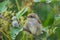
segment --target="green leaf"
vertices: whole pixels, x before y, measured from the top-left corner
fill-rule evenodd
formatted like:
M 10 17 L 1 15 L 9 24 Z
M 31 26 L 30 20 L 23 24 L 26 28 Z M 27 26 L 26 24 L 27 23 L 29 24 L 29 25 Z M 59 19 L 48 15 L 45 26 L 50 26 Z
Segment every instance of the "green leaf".
M 16 37 L 19 33 L 20 32 L 24 29 L 22 28 L 12 27 L 10 31 L 10 33 L 12 40 L 15 40 Z
M 19 32 L 15 39 L 16 40 L 21 40 L 23 36 L 23 32 L 21 32 L 23 31 Z
M 60 15 L 59 17 L 55 17 L 54 27 L 55 26 L 56 27 L 60 27 Z
M 7 7 L 6 5 L 7 5 L 9 1 L 8 0 L 6 1 L 2 1 L 4 2 L 0 3 L 0 12 L 2 12 L 6 11 Z
M 55 32 L 57 35 L 59 40 L 60 38 L 60 27 L 59 27 L 57 28 L 56 28 Z
M 17 19 L 19 19 L 23 14 L 27 12 L 28 8 L 26 8 L 28 7 L 24 8 L 16 14 Z
M 58 40 L 57 35 L 52 33 L 52 34 L 47 37 L 47 40 Z
M 53 15 L 53 12 L 49 13 L 48 16 L 47 16 L 46 21 L 44 22 L 44 26 L 47 26 L 49 24 L 49 21 L 52 21 L 50 20 L 52 18 Z M 53 19 L 52 20 L 53 20 Z

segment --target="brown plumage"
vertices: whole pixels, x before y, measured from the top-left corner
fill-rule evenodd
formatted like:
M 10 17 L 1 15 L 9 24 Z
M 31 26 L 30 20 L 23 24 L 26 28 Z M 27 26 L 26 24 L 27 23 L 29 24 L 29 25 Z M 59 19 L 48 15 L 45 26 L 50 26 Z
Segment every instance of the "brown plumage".
M 32 34 L 36 35 L 40 35 L 42 32 L 42 26 L 40 20 L 39 22 L 39 18 L 37 14 L 32 13 L 28 15 L 27 18 L 27 19 L 24 26 L 24 30 L 25 30 Z
M 40 24 L 41 22 L 39 19 L 38 15 L 34 13 L 32 13 L 28 15 L 27 18 L 33 18 L 37 19 L 37 20 Z

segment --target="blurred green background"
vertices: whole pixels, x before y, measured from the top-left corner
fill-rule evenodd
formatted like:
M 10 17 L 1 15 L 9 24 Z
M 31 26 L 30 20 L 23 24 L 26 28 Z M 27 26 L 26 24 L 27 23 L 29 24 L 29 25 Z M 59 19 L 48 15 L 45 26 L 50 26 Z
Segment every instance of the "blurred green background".
M 24 31 L 22 31 L 23 29 L 22 28 L 24 26 L 24 23 L 25 23 L 27 15 L 30 14 L 31 12 L 36 13 L 39 17 L 45 30 L 48 32 L 45 34 L 45 33 L 43 35 L 42 34 L 40 38 L 42 38 L 42 40 L 60 40 L 60 1 L 59 0 L 0 0 L 0 15 L 2 15 L 2 16 L 0 16 L 0 36 L 2 36 L 0 38 L 2 37 L 2 40 L 34 40 L 32 35 L 29 34 L 28 36 Z M 20 28 L 17 29 L 12 28 L 12 16 L 16 16 L 18 20 L 20 26 Z M 1 17 L 2 17 L 2 18 Z M 46 35 L 47 34 L 47 35 Z

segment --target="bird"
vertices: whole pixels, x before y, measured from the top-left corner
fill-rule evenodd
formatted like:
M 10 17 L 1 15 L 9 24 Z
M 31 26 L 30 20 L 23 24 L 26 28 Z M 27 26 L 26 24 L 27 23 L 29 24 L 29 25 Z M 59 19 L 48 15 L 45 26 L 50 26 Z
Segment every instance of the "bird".
M 34 13 L 30 13 L 29 15 L 28 13 L 27 19 L 24 25 L 24 28 L 23 29 L 31 34 L 35 35 L 39 35 L 43 33 L 44 30 L 43 30 L 41 22 L 39 19 L 38 15 Z

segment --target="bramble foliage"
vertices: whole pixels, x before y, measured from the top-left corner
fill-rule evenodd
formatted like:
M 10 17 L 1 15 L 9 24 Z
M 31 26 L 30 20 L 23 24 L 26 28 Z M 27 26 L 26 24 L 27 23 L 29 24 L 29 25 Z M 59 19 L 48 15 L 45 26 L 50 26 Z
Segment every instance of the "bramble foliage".
M 27 15 L 32 12 L 33 12 L 37 14 L 38 14 L 39 17 L 42 23 L 43 27 L 47 32 L 48 33 L 45 33 L 41 34 L 40 38 L 43 40 L 60 40 L 60 1 L 58 0 L 0 0 L 0 39 L 3 40 L 34 40 L 33 37 L 34 36 L 30 34 L 25 32 L 24 30 L 23 32 L 23 28 Z M 12 17 L 15 16 L 16 16 L 17 20 L 19 24 L 19 27 L 17 28 L 12 26 Z

